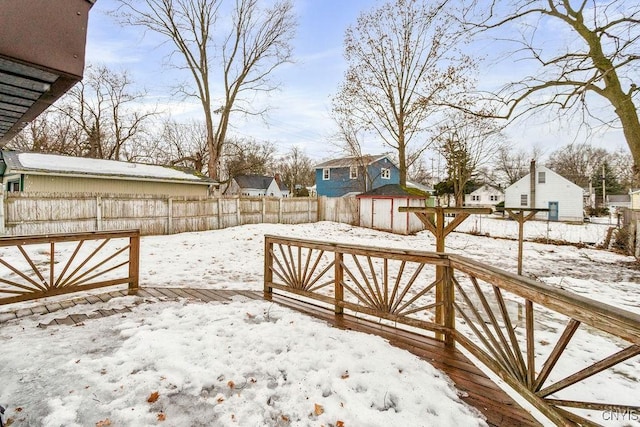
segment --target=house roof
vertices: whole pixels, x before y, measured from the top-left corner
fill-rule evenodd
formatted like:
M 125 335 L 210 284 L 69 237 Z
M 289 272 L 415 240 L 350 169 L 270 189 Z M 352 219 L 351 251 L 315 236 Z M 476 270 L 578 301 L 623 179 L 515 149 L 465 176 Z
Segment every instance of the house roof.
M 275 178 L 271 176 L 269 176 L 250 174 L 252 175 L 239 175 L 233 178 L 240 188 L 251 189 L 267 189 L 271 183 Z
M 623 195 L 607 195 L 606 198 L 608 202 L 613 203 L 629 203 L 631 198 L 629 194 L 625 194 Z
M 504 194 L 504 189 L 495 186 L 490 184 L 484 184 L 479 187 L 470 193 L 468 194 L 472 194 L 475 195 L 484 191 L 488 191 L 493 190 L 497 193 Z
M 350 167 L 356 165 L 369 165 L 381 159 L 387 158 L 390 162 L 395 164 L 389 156 L 385 154 L 378 155 L 374 155 L 352 156 L 329 160 L 319 164 L 315 166 L 316 169 L 321 168 L 337 168 Z
M 433 193 L 434 189 L 425 185 L 418 183 L 410 181 L 407 181 L 407 187 L 412 188 L 414 188 L 422 191 L 426 193 Z
M 27 173 L 35 175 L 79 176 L 84 177 L 154 181 L 181 182 L 208 185 L 217 182 L 198 173 L 194 170 L 164 166 L 99 159 L 76 157 L 51 154 L 34 153 L 2 150 L 2 159 L 6 165 L 6 171 L 14 173 Z
M 582 188 L 566 178 L 556 172 L 545 166 L 536 165 L 536 173 L 542 171 L 553 174 L 565 182 L 566 184 L 578 189 L 583 190 Z M 516 188 L 523 182 L 529 182 L 531 173 L 528 173 L 517 181 L 504 189 L 505 193 L 508 191 L 512 191 L 512 188 Z
M 365 197 L 374 197 L 378 196 L 393 197 L 401 197 L 420 198 L 424 198 L 429 196 L 428 194 L 418 189 L 414 188 L 407 187 L 403 187 L 399 184 L 388 184 L 376 188 L 364 193 L 357 195 L 358 198 Z

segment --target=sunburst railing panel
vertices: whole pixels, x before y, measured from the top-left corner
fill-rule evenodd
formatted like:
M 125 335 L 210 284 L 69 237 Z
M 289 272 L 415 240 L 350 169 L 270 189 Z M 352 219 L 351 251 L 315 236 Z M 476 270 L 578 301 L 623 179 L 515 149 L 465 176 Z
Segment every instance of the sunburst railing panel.
M 461 256 L 266 236 L 265 241 L 265 294 L 278 289 L 323 301 L 334 306 L 337 315 L 345 311 L 363 313 L 429 331 L 450 346 L 460 345 L 535 406 L 557 425 L 599 425 L 609 419 L 629 421 L 639 416 L 637 385 L 640 380 L 640 315 L 632 313 L 519 276 Z
M 138 287 L 139 249 L 139 231 L 126 231 L 38 236 L 10 237 L 0 238 L 0 305 L 108 286 L 127 283 L 133 293 Z
M 454 277 L 451 283 L 456 293 L 454 305 L 458 319 L 454 339 L 558 424 L 599 425 L 606 421 L 606 413 L 625 414 L 632 416 L 640 414 L 639 398 L 635 391 L 638 387 L 640 360 L 640 316 L 591 300 L 457 256 L 450 256 Z

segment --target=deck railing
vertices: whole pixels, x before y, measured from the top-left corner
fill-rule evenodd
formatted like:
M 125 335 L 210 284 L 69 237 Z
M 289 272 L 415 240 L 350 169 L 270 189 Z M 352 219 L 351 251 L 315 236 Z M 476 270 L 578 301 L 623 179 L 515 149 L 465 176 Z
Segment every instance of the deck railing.
M 636 314 L 456 255 L 315 241 L 274 236 L 265 236 L 265 293 L 268 297 L 274 290 L 291 293 L 327 304 L 339 315 L 345 312 L 371 316 L 419 329 L 450 346 L 460 345 L 558 425 L 598 425 L 598 420 L 607 421 L 605 413 L 622 420 L 637 420 L 640 414 L 638 393 L 613 393 L 609 375 L 629 384 L 627 390 L 635 390 L 640 372 L 637 356 L 640 352 L 640 316 Z M 595 348 L 605 356 L 590 355 L 590 348 Z
M 138 230 L 78 233 L 0 238 L 0 305 L 59 295 L 127 283 L 130 293 L 135 293 L 139 285 L 139 257 L 140 235 Z

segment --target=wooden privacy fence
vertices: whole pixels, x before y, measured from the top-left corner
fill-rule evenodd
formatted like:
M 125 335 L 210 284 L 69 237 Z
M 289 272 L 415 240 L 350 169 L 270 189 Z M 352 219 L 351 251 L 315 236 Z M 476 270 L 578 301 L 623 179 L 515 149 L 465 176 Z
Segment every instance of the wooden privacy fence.
M 137 196 L 81 194 L 7 193 L 0 200 L 5 206 L 0 206 L 0 234 L 11 235 L 23 235 L 85 232 L 130 229 L 139 229 L 142 235 L 158 235 L 213 230 L 248 224 L 265 223 L 293 224 L 315 222 L 319 220 L 338 218 L 345 222 L 357 224 L 357 210 L 353 213 L 353 203 L 329 201 L 324 203 L 322 198 L 223 197 L 215 198 L 171 198 L 159 196 Z
M 640 316 L 456 255 L 408 250 L 380 248 L 269 236 L 265 237 L 264 291 L 267 296 L 273 292 L 282 291 L 328 304 L 338 316 L 348 310 L 354 313 L 388 320 L 442 339 L 448 346 L 462 346 L 558 425 L 596 425 L 601 416 L 594 415 L 594 411 L 614 411 L 632 416 L 640 414 L 638 393 L 610 393 L 603 382 L 609 383 L 614 376 L 631 390 L 637 390 L 637 379 L 640 374 L 638 360 L 630 360 L 640 353 Z M 584 347 L 585 343 L 607 355 L 598 360 Z M 436 275 L 436 268 L 445 270 L 443 274 Z M 434 292 L 441 285 L 443 293 Z M 444 313 L 441 317 L 435 314 L 440 310 Z
M 19 237 L 0 237 L 0 305 L 122 284 L 128 284 L 129 293 L 135 293 L 139 285 L 139 258 L 140 234 L 138 230 L 82 233 L 58 235 Z

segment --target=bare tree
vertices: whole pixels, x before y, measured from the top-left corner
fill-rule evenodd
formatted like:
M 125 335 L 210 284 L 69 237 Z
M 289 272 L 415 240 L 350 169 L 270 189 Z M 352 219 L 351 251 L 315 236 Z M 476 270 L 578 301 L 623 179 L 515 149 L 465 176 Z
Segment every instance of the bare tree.
M 156 163 L 173 166 L 187 167 L 202 173 L 206 172 L 209 154 L 206 142 L 206 131 L 204 123 L 196 120 L 185 123 L 181 123 L 171 119 L 167 119 L 163 122 L 162 129 L 162 133 L 157 138 L 161 143 L 155 147 L 155 153 L 149 156 L 154 158 Z
M 357 186 L 360 192 L 365 192 L 372 187 L 375 176 L 371 176 L 367 167 L 368 163 L 371 159 L 371 156 L 364 153 L 362 149 L 362 139 L 365 133 L 363 126 L 350 115 L 341 110 L 334 110 L 333 117 L 338 129 L 337 133 L 333 136 L 332 140 L 337 147 L 342 153 L 344 157 L 349 159 L 351 166 L 357 168 Z
M 345 55 L 348 65 L 345 78 L 333 100 L 333 110 L 340 117 L 350 117 L 352 122 L 377 136 L 388 146 L 397 151 L 400 173 L 400 185 L 406 185 L 407 169 L 429 146 L 429 138 L 424 137 L 427 126 L 427 120 L 434 115 L 443 101 L 464 89 L 470 82 L 467 76 L 475 67 L 474 61 L 456 48 L 463 38 L 452 20 L 448 19 L 444 12 L 445 0 L 430 7 L 420 0 L 393 0 L 369 12 L 360 15 L 355 26 L 348 28 L 345 37 Z
M 227 182 L 232 178 L 239 175 L 252 174 L 264 175 L 273 173 L 276 149 L 273 143 L 266 141 L 261 142 L 251 139 L 230 139 L 225 145 L 225 151 L 221 159 L 223 173 Z
M 538 160 L 542 155 L 542 150 L 538 147 L 532 147 L 530 151 L 519 150 L 515 150 L 512 145 L 506 143 L 498 147 L 494 160 L 493 169 L 501 175 L 502 175 L 507 186 L 511 185 L 529 173 L 531 160 Z
M 449 180 L 453 187 L 453 193 L 455 198 L 456 206 L 461 207 L 464 202 L 464 189 L 478 171 L 479 167 L 490 160 L 499 148 L 502 141 L 501 128 L 495 124 L 495 120 L 459 112 L 450 115 L 447 121 L 440 126 L 439 136 L 436 140 L 438 150 L 445 160 Z
M 116 13 L 121 23 L 143 27 L 160 34 L 172 43 L 183 63 L 179 65 L 189 70 L 195 89 L 182 88 L 185 95 L 196 97 L 203 107 L 208 151 L 208 175 L 217 180 L 219 161 L 223 152 L 232 113 L 263 115 L 267 109 L 254 110 L 247 96 L 271 92 L 279 87 L 269 79 L 273 71 L 281 65 L 291 61 L 292 52 L 290 42 L 296 30 L 291 0 L 276 1 L 269 9 L 261 9 L 258 0 L 235 0 L 232 13 L 224 13 L 232 22 L 217 23 L 222 17 L 223 0 L 118 0 L 122 7 Z M 214 91 L 216 82 L 220 88 L 221 96 L 215 97 Z M 220 34 L 225 29 L 229 29 L 226 34 Z M 215 63 L 220 63 L 220 69 L 216 68 Z M 175 55 L 170 59 L 175 62 Z
M 131 92 L 132 81 L 126 71 L 118 72 L 111 70 L 105 66 L 89 66 L 85 75 L 84 79 L 71 89 L 56 105 L 56 111 L 64 115 L 77 125 L 80 131 L 83 146 L 82 155 L 88 157 L 116 160 L 135 160 L 137 149 L 135 141 L 142 134 L 144 122 L 156 113 L 154 108 L 149 111 L 142 110 L 140 103 L 145 96 L 144 92 Z
M 638 187 L 639 183 L 638 181 L 634 179 L 633 168 L 633 157 L 625 150 L 619 149 L 609 154 L 608 161 L 619 183 L 627 190 Z
M 582 144 L 569 144 L 551 153 L 546 163 L 547 167 L 579 186 L 585 188 L 589 185 L 590 178 L 608 155 L 607 151 L 600 148 L 596 148 L 589 144 L 586 143 Z
M 77 125 L 67 116 L 51 109 L 46 111 L 34 120 L 29 123 L 20 133 L 7 144 L 7 148 L 23 151 L 80 156 L 82 155 L 82 146 L 80 142 L 81 136 L 81 131 Z
M 292 146 L 288 153 L 282 158 L 278 162 L 275 169 L 280 173 L 282 182 L 290 189 L 292 190 L 294 195 L 298 195 L 299 193 L 297 186 L 304 188 L 313 184 L 315 175 L 315 171 L 312 165 L 311 159 L 305 154 L 303 150 L 296 146 Z
M 542 108 L 555 107 L 565 115 L 568 110 L 579 111 L 585 124 L 591 118 L 597 122 L 621 126 L 627 143 L 634 159 L 636 175 L 640 164 L 640 125 L 637 106 L 638 87 L 636 70 L 640 64 L 638 49 L 640 42 L 640 7 L 638 3 L 618 0 L 583 0 L 579 1 L 561 0 L 515 0 L 508 2 L 471 0 L 471 7 L 467 12 L 480 18 L 475 19 L 464 16 L 469 28 L 482 31 L 498 29 L 505 30 L 520 29 L 521 33 L 507 38 L 516 44 L 514 54 L 533 60 L 538 66 L 538 72 L 509 85 L 497 95 L 505 108 L 504 117 L 510 118 Z M 562 34 L 561 30 L 569 31 L 561 48 L 553 49 L 545 36 L 547 32 L 537 30 L 546 24 L 560 25 L 560 29 L 554 32 L 554 45 L 558 42 L 557 34 Z M 607 120 L 598 109 L 599 100 L 604 100 L 613 110 L 612 120 Z

